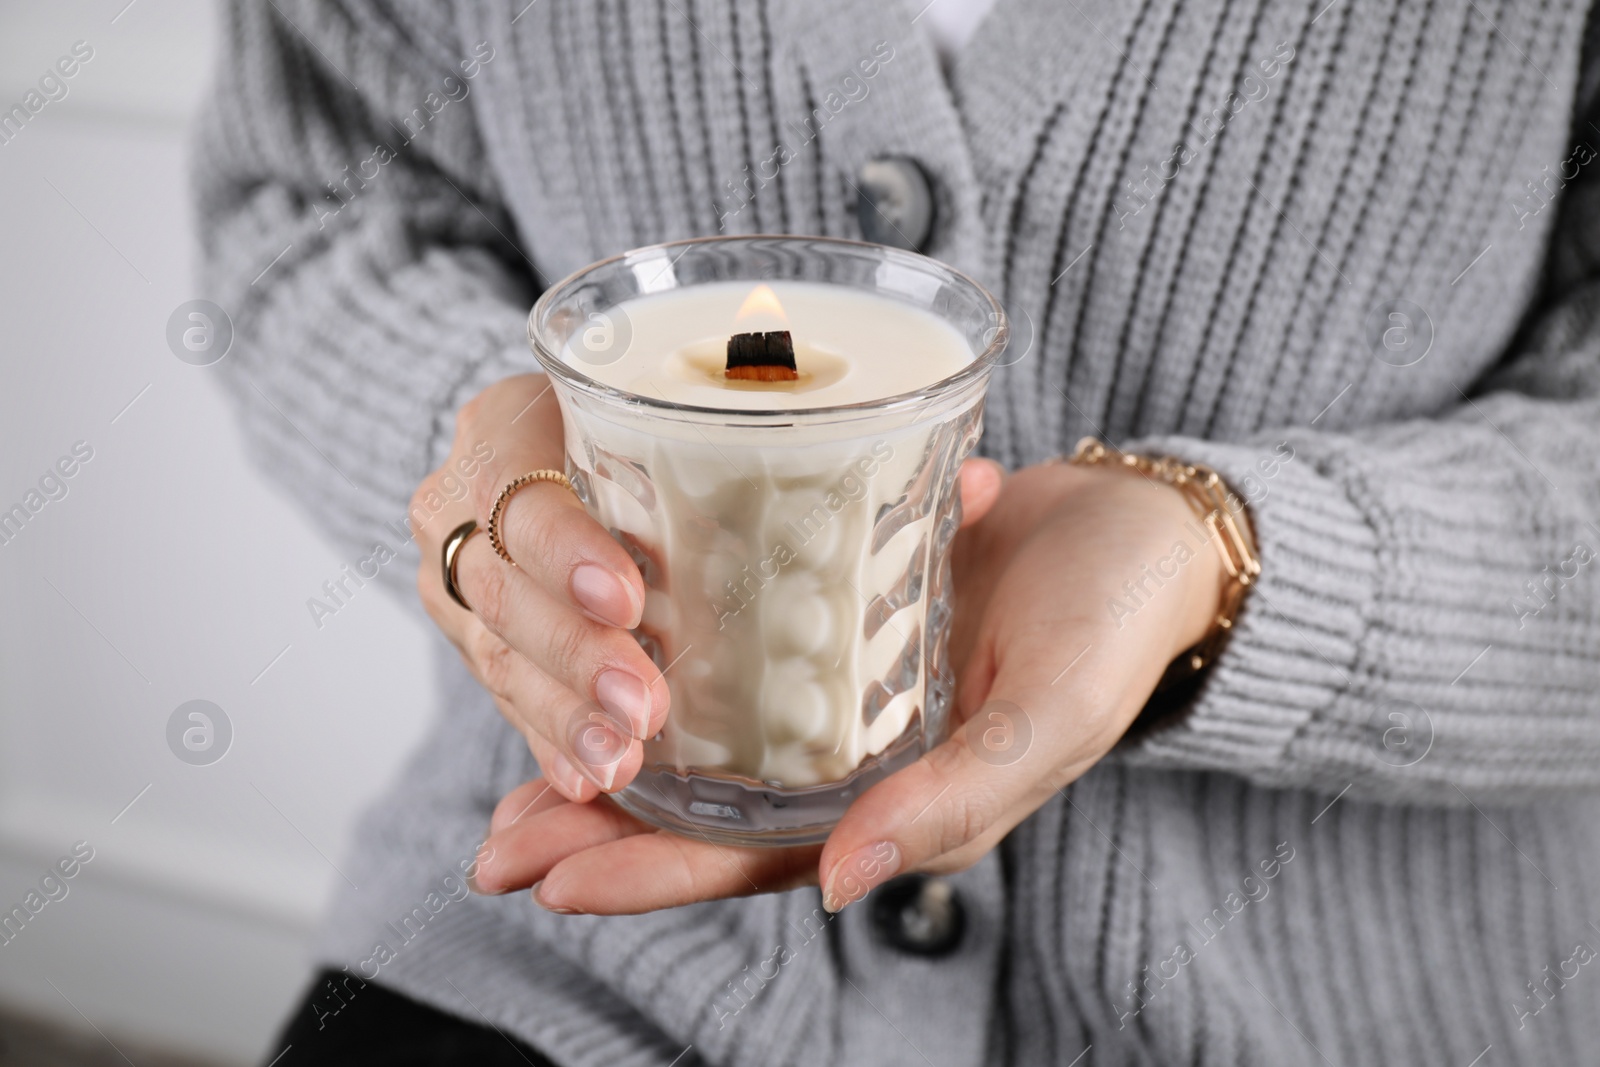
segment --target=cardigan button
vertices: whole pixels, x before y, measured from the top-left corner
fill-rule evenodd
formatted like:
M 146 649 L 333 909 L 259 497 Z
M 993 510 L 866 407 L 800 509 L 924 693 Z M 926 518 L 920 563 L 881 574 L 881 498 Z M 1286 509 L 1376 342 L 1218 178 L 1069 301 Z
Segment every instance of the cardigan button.
M 935 210 L 931 182 L 922 167 L 913 160 L 903 157 L 885 157 L 865 162 L 858 172 L 857 218 L 864 238 L 872 242 L 913 251 L 921 251 L 932 232 Z
M 965 928 L 964 908 L 956 890 L 948 881 L 919 873 L 895 878 L 876 890 L 870 897 L 870 917 L 875 930 L 887 944 L 906 953 L 929 957 L 939 957 L 949 954 L 959 945 Z

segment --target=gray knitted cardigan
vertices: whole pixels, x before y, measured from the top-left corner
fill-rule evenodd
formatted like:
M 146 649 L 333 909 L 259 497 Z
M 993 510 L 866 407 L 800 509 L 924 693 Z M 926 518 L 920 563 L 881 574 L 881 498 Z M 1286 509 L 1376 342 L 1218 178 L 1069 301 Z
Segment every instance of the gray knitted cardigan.
M 927 248 L 999 292 L 1026 336 L 992 388 L 982 449 L 1012 466 L 1040 461 L 1089 432 L 1210 462 L 1251 499 L 1266 568 L 1234 639 L 1194 702 L 1158 733 L 1126 746 L 1019 827 L 997 853 L 953 880 L 968 915 L 960 947 L 942 960 L 902 955 L 877 938 L 861 906 L 821 923 L 815 890 L 619 918 L 549 916 L 525 896 L 461 899 L 456 879 L 500 794 L 538 772 L 519 738 L 443 649 L 439 724 L 339 866 L 361 888 L 343 893 L 320 949 L 327 961 L 528 1041 L 567 1067 L 680 1064 L 1568 1064 L 1600 1062 L 1600 831 L 1600 572 L 1600 419 L 1600 128 L 1589 121 L 1582 4 L 1544 0 L 1000 0 L 946 77 L 916 17 L 923 0 L 339 0 L 238 0 L 229 15 L 217 90 L 200 127 L 195 161 L 209 293 L 233 315 L 238 337 L 224 368 L 258 457 L 352 553 L 399 543 L 409 492 L 446 449 L 457 405 L 498 377 L 528 369 L 524 314 L 541 285 L 595 259 L 651 242 L 726 231 L 860 235 L 855 186 L 867 160 L 910 156 L 934 179 L 940 210 Z M 398 588 L 414 573 L 406 562 L 384 568 Z

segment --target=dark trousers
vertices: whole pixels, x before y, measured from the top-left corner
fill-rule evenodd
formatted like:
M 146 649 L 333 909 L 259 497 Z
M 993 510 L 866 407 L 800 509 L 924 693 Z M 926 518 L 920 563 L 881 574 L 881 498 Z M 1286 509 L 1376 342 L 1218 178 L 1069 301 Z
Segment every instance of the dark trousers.
M 293 1010 L 284 1030 L 263 1061 L 275 1067 L 377 1067 L 440 1067 L 467 1064 L 484 1067 L 558 1067 L 539 1052 L 487 1025 L 467 1022 L 342 971 L 327 970 L 316 976 L 309 992 Z

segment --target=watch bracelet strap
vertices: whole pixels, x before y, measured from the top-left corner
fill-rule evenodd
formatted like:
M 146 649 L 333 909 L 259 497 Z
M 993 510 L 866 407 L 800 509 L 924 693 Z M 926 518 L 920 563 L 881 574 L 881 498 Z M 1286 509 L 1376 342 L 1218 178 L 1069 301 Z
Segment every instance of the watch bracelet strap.
M 1219 655 L 1228 639 L 1248 591 L 1261 573 L 1260 561 L 1251 522 L 1242 502 L 1216 471 L 1204 465 L 1189 463 L 1172 456 L 1150 456 L 1113 450 L 1095 436 L 1082 437 L 1071 455 L 1058 460 L 1081 466 L 1115 466 L 1177 488 L 1197 517 L 1205 526 L 1229 579 L 1215 620 L 1205 637 L 1170 663 L 1157 686 L 1158 695 L 1199 673 Z

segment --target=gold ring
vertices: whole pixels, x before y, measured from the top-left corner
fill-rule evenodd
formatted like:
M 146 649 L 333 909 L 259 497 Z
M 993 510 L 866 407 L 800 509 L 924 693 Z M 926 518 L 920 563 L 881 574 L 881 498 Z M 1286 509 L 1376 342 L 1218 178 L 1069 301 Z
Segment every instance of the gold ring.
M 442 570 L 444 587 L 449 597 L 465 610 L 473 611 L 463 597 L 458 586 L 456 573 L 458 557 L 463 546 L 479 529 L 476 520 L 469 520 L 454 529 L 445 541 L 442 550 Z
M 577 497 L 577 491 L 564 473 L 550 469 L 540 469 L 525 474 L 508 483 L 500 492 L 492 508 L 487 531 L 492 545 L 502 559 L 513 566 L 517 565 L 508 552 L 500 535 L 500 522 L 505 508 L 512 496 L 523 488 L 538 482 L 553 482 L 561 485 Z

